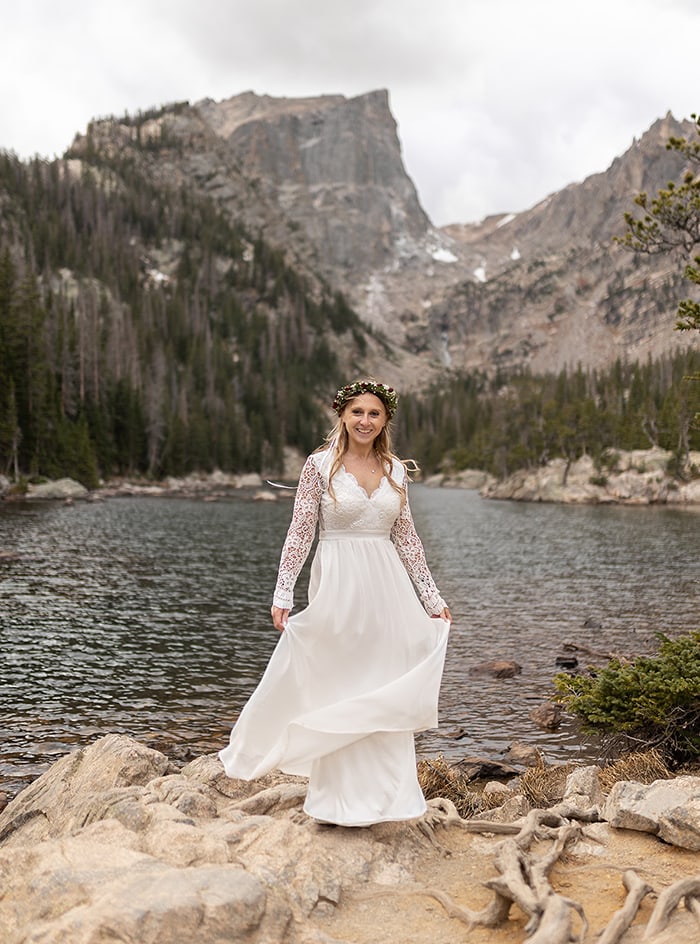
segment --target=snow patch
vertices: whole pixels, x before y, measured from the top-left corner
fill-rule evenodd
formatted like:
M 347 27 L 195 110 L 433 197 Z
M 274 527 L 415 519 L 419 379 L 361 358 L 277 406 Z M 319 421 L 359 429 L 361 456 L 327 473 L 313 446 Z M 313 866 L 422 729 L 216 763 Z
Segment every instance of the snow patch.
M 473 271 L 473 274 L 477 281 L 484 283 L 487 281 L 485 264 L 482 264 Z
M 516 261 L 520 259 L 521 258 L 521 254 L 517 247 L 513 247 L 511 251 L 510 256 L 511 260 Z
M 432 259 L 438 262 L 447 263 L 454 263 L 458 261 L 458 258 L 450 250 L 443 248 L 439 248 L 431 253 Z
M 505 216 L 497 223 L 496 228 L 500 228 L 506 225 L 515 219 L 515 214 L 511 213 Z

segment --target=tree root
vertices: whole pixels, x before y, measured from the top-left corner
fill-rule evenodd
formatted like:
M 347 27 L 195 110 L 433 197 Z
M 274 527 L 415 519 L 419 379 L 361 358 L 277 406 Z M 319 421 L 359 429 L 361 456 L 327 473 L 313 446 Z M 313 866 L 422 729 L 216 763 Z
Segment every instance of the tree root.
M 494 928 L 506 924 L 513 903 L 529 918 L 526 927 L 527 944 L 571 944 L 572 940 L 583 943 L 588 931 L 588 923 L 582 906 L 555 891 L 549 881 L 550 871 L 565 853 L 567 846 L 582 836 L 581 824 L 600 821 L 598 808 L 581 810 L 563 803 L 547 810 L 537 809 L 531 811 L 518 826 L 485 820 L 462 820 L 451 801 L 441 798 L 429 801 L 429 809 L 418 825 L 421 832 L 440 848 L 435 834 L 438 827 L 456 827 L 469 832 L 509 836 L 494 847 L 494 863 L 498 876 L 483 884 L 495 894 L 491 904 L 478 913 L 454 902 L 448 894 L 438 889 L 413 886 L 402 890 L 402 894 L 430 896 L 441 904 L 448 916 L 460 920 L 470 929 L 476 926 Z M 646 927 L 643 940 L 652 944 L 656 936 L 665 929 L 675 908 L 683 901 L 700 925 L 700 875 L 677 882 L 661 893 Z M 638 913 L 642 900 L 654 890 L 632 870 L 625 870 L 622 880 L 627 893 L 623 907 L 616 912 L 596 940 L 597 944 L 619 944 Z M 534 843 L 551 841 L 551 848 L 537 855 L 531 848 Z M 572 920 L 574 911 L 578 916 L 580 928 L 577 934 Z
M 643 939 L 645 941 L 652 941 L 655 936 L 666 928 L 671 915 L 682 899 L 685 899 L 686 908 L 693 913 L 698 921 L 700 910 L 698 900 L 700 896 L 700 874 L 696 876 L 680 880 L 667 888 L 660 894 L 647 925 Z
M 624 873 L 622 881 L 628 892 L 624 905 L 614 914 L 598 940 L 597 944 L 618 944 L 624 934 L 636 916 L 643 898 L 654 890 L 640 878 L 634 871 L 628 870 Z

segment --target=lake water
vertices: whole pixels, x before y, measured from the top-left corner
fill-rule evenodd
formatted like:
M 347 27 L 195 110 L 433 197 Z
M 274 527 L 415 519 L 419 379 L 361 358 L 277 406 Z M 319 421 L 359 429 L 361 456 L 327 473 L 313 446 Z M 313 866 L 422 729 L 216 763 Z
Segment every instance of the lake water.
M 258 680 L 278 637 L 269 620 L 269 606 L 281 547 L 291 513 L 291 501 L 254 502 L 238 496 L 216 502 L 154 498 L 121 498 L 99 503 L 0 505 L 0 550 L 17 552 L 17 560 L 0 560 L 0 788 L 12 795 L 65 752 L 112 731 L 126 733 L 182 759 L 221 748 L 227 741 L 230 725 Z M 439 730 L 418 735 L 419 755 L 443 754 L 453 760 L 472 753 L 498 758 L 515 739 L 537 745 L 550 763 L 595 756 L 596 745 L 581 738 L 570 721 L 553 733 L 542 732 L 529 718 L 530 709 L 550 697 L 556 660 L 566 640 L 600 650 L 634 654 L 653 650 L 657 631 L 673 636 L 700 628 L 699 509 L 543 505 L 484 501 L 475 492 L 431 489 L 416 484 L 410 493 L 413 512 L 433 573 L 455 616 L 442 688 Z M 468 673 L 476 663 L 497 658 L 513 659 L 523 667 L 520 676 L 506 680 L 475 678 Z M 300 579 L 297 600 L 303 599 L 309 565 Z M 600 624 L 598 629 L 583 628 L 587 619 Z

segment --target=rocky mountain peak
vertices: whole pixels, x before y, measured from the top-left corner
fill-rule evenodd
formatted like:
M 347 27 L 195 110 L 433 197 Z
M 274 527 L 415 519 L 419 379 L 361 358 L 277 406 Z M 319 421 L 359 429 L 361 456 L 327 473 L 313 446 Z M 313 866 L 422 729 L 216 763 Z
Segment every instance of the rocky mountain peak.
M 114 119 L 90 125 L 91 146 L 107 153 L 133 146 L 156 180 L 193 186 L 213 198 L 224 210 L 282 249 L 295 266 L 344 292 L 366 323 L 384 333 L 395 354 L 392 381 L 418 387 L 446 367 L 491 370 L 501 366 L 559 370 L 571 365 L 604 366 L 618 357 L 656 356 L 687 340 L 673 331 L 675 302 L 683 295 L 682 266 L 666 257 L 639 260 L 613 244 L 638 191 L 654 192 L 682 173 L 682 158 L 665 147 L 669 137 L 691 134 L 694 125 L 677 121 L 670 113 L 657 121 L 604 171 L 552 194 L 524 212 L 491 216 L 477 223 L 434 228 L 421 205 L 415 187 L 404 168 L 396 125 L 385 89 L 353 97 L 330 95 L 293 99 L 259 95 L 251 91 L 217 102 L 210 99 L 165 108 L 139 125 Z M 71 154 L 78 157 L 86 138 L 76 140 Z
M 389 107 L 388 93 L 382 89 L 352 98 L 336 95 L 297 99 L 275 98 L 247 92 L 221 102 L 207 100 L 194 106 L 201 119 L 224 143 L 228 158 L 261 188 L 268 203 L 278 208 L 311 242 L 324 269 L 356 271 L 384 265 L 394 257 L 396 245 L 407 239 L 420 239 L 431 225 L 419 202 L 414 185 L 405 173 L 395 122 Z

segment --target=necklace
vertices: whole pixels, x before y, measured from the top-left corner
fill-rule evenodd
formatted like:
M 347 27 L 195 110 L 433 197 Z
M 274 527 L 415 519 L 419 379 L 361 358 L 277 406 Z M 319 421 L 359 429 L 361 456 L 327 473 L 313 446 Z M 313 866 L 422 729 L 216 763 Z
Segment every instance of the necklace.
M 366 466 L 368 462 L 373 466 L 374 466 L 378 459 L 376 452 L 371 460 L 365 460 L 353 458 L 353 462 L 361 462 Z M 369 474 L 375 474 L 379 470 L 375 467 L 372 467 L 368 469 Z

